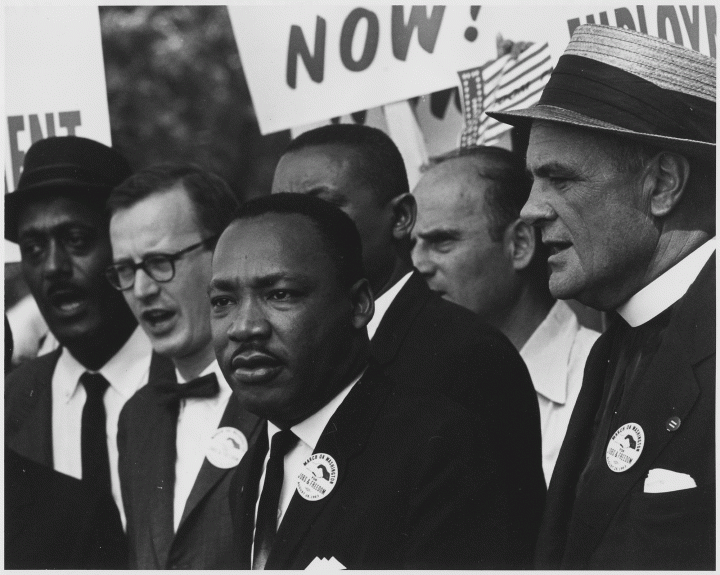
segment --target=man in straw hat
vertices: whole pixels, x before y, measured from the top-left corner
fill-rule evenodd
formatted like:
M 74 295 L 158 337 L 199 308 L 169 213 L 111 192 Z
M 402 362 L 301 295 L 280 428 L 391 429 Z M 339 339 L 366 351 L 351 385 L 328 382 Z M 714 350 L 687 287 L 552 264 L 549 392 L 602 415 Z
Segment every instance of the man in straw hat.
M 74 514 L 63 501 L 56 504 L 68 514 L 48 507 L 46 493 L 37 493 L 36 503 L 7 516 L 28 518 L 28 531 L 11 530 L 18 536 L 6 542 L 16 567 L 111 568 L 125 566 L 126 544 L 121 523 L 122 505 L 117 468 L 116 430 L 120 410 L 133 393 L 147 382 L 151 373 L 156 377 L 169 368 L 167 360 L 155 357 L 151 367 L 151 346 L 120 293 L 107 282 L 104 273 L 112 258 L 105 202 L 111 189 L 131 174 L 129 164 L 119 153 L 100 143 L 82 137 L 51 137 L 34 143 L 25 154 L 24 167 L 16 191 L 5 196 L 5 238 L 19 244 L 23 276 L 48 325 L 62 346 L 53 352 L 24 363 L 9 375 L 5 383 L 5 444 L 15 455 L 50 469 L 42 477 L 54 477 L 67 498 L 91 500 L 85 509 L 104 508 L 107 501 L 112 512 L 104 514 L 95 530 L 84 527 L 92 519 L 78 508 Z M 27 464 L 21 473 L 6 481 L 6 503 L 22 506 L 24 485 L 38 478 L 40 466 Z M 96 537 L 99 545 L 76 540 L 79 550 L 57 547 L 70 538 L 38 535 L 76 531 L 79 537 Z M 55 491 L 45 483 L 48 493 Z
M 541 230 L 543 242 L 549 247 L 550 292 L 558 298 L 574 298 L 601 311 L 616 311 L 610 329 L 597 341 L 587 361 L 583 384 L 552 479 L 536 553 L 536 564 L 543 568 L 715 568 L 715 89 L 715 60 L 671 43 L 623 29 L 590 25 L 578 27 L 553 73 L 538 104 L 525 110 L 489 114 L 502 121 L 530 129 L 527 163 L 535 182 L 521 216 Z

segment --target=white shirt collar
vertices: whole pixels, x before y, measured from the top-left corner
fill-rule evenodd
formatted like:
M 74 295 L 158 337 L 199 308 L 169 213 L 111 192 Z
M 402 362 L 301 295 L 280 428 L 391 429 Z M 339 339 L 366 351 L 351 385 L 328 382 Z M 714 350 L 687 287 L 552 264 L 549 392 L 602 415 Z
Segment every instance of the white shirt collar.
M 372 339 L 384 315 L 401 289 L 409 279 L 413 272 L 413 270 L 404 276 L 382 295 L 375 300 L 375 311 L 373 316 L 367 326 L 368 334 L 369 338 Z
M 214 373 L 216 376 L 221 392 L 221 396 L 226 391 L 232 391 L 224 376 L 219 366 L 218 360 L 216 359 L 208 365 L 197 377 L 202 377 Z M 181 375 L 179 371 L 176 368 L 175 371 L 177 382 L 182 384 L 188 382 Z
M 567 397 L 567 381 L 569 358 L 576 332 L 579 327 L 576 316 L 568 304 L 558 299 L 546 317 L 523 346 L 519 353 L 533 376 L 533 383 L 535 390 L 549 400 L 561 405 L 565 404 Z M 558 350 L 566 350 L 568 353 L 559 354 Z
M 347 396 L 356 383 L 360 380 L 366 369 L 362 369 L 364 370 L 338 394 L 319 410 L 315 413 L 301 422 L 290 428 L 296 436 L 313 450 L 314 450 L 323 431 L 331 418 Z M 268 437 L 271 443 L 274 434 L 280 429 L 272 423 L 268 421 Z
M 150 341 L 142 329 L 138 326 L 120 350 L 97 372 L 104 376 L 109 382 L 111 387 L 127 400 L 136 392 L 143 373 L 148 370 L 152 349 Z M 72 356 L 68 349 L 64 346 L 57 364 L 55 373 L 59 375 L 58 380 L 62 388 L 62 396 L 68 401 L 72 398 L 79 384 L 79 378 L 85 371 L 90 371 Z
M 683 297 L 715 250 L 715 238 L 713 237 L 631 297 L 628 301 L 616 310 L 631 327 L 636 327 L 649 321 Z

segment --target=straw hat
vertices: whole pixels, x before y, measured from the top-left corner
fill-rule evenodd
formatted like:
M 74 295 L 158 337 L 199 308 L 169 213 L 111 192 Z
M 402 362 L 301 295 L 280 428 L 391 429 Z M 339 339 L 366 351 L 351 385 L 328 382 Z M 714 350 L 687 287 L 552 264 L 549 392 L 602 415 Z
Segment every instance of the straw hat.
M 597 25 L 580 25 L 575 31 L 564 53 L 559 59 L 538 103 L 523 110 L 487 112 L 489 116 L 514 126 L 529 128 L 533 120 L 545 120 L 599 130 L 650 143 L 693 156 L 715 158 L 716 80 L 716 60 L 698 52 L 664 40 L 626 29 Z
M 5 238 L 17 243 L 17 219 L 22 209 L 30 202 L 49 195 L 70 195 L 84 201 L 100 204 L 104 203 L 112 189 L 132 174 L 126 159 L 115 150 L 96 141 L 77 136 L 48 137 L 35 142 L 25 154 L 22 173 L 15 191 L 5 195 Z

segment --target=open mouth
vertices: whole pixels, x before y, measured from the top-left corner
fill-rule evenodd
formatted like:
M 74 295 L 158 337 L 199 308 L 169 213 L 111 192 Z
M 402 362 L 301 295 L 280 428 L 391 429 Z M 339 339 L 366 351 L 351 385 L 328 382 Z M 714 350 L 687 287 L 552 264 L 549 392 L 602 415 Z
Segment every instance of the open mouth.
M 157 308 L 155 309 L 147 310 L 141 313 L 141 318 L 144 324 L 150 329 L 154 331 L 165 329 L 176 314 L 172 311 Z
M 239 381 L 249 384 L 257 384 L 266 382 L 275 378 L 282 369 L 282 364 L 277 358 L 267 353 L 253 350 L 251 351 L 244 351 L 237 354 L 231 359 L 231 366 L 234 375 Z
M 573 244 L 570 242 L 545 242 L 549 250 L 550 257 L 557 255 L 571 247 Z
M 70 316 L 74 315 L 84 309 L 87 301 L 87 295 L 81 290 L 74 287 L 65 287 L 61 288 L 51 289 L 48 294 L 48 299 L 54 310 L 61 315 Z

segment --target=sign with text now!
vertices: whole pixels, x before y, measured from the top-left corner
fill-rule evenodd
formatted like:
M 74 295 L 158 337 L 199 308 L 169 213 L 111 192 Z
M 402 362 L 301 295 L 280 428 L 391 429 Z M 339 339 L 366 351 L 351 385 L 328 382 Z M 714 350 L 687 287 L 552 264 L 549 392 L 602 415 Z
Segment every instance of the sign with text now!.
M 497 58 L 496 38 L 499 33 L 506 39 L 547 45 L 553 62 L 561 55 L 575 26 L 588 22 L 626 27 L 683 44 L 711 56 L 716 56 L 716 10 L 713 4 L 693 5 L 609 2 L 598 5 L 437 5 L 315 5 L 229 6 L 229 13 L 262 134 L 310 124 L 454 87 L 458 82 L 457 72 L 481 66 Z

